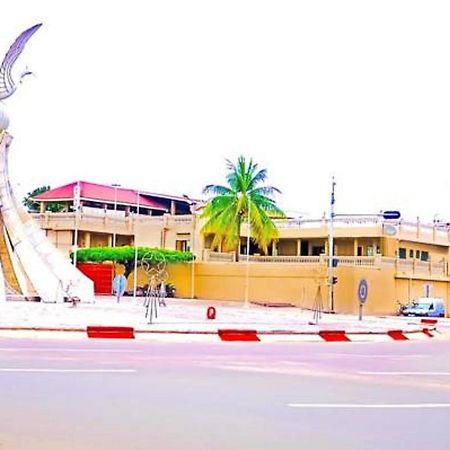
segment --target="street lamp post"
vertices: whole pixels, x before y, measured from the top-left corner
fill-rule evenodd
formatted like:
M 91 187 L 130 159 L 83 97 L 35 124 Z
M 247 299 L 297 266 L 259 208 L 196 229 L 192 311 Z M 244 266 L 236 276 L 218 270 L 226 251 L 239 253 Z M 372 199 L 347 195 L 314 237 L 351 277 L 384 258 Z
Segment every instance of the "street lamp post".
M 117 203 L 117 188 L 120 187 L 120 184 L 112 184 L 113 188 L 114 186 L 114 222 L 115 220 L 116 219 Z M 116 222 L 115 222 L 114 223 L 113 230 L 113 236 L 112 243 L 112 247 L 115 247 L 116 245 Z
M 328 254 L 329 254 L 328 265 L 328 274 L 329 296 L 329 305 L 330 311 L 334 311 L 334 278 L 333 274 L 334 262 L 334 219 L 335 215 L 334 211 L 335 195 L 335 180 L 333 175 L 332 180 L 332 186 L 330 206 L 329 229 L 329 234 L 328 245 L 329 249 Z
M 73 192 L 73 204 L 75 217 L 74 238 L 73 264 L 76 268 L 77 264 L 77 260 L 78 240 L 79 216 L 80 202 L 80 185 L 79 180 L 74 187 Z
M 190 249 L 193 256 L 193 258 L 191 261 L 191 298 L 194 299 L 195 297 L 195 249 L 196 241 L 195 243 L 196 224 L 195 205 L 192 203 L 190 206 L 190 210 L 192 218 L 192 232 L 191 245 L 191 249 Z
M 250 205 L 248 205 L 247 220 L 247 235 L 246 256 L 246 270 L 245 283 L 245 287 L 244 306 L 247 307 L 249 306 L 249 298 L 248 300 L 249 294 L 249 258 L 250 236 Z
M 137 191 L 137 210 L 136 217 L 134 223 L 134 253 L 135 251 L 134 258 L 134 277 L 133 290 L 133 294 L 134 298 L 136 298 L 137 286 L 137 280 L 138 274 L 137 270 L 138 256 L 137 238 L 136 227 L 136 221 L 138 220 L 140 203 L 140 193 L 141 192 Z

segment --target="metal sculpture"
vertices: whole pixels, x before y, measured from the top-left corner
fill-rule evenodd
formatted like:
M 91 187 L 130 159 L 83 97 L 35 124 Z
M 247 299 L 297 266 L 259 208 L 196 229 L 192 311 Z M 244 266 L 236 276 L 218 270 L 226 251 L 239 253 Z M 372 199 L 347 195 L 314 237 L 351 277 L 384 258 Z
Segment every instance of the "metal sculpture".
M 149 323 L 153 323 L 153 315 L 156 319 L 158 316 L 158 306 L 166 306 L 165 300 L 166 296 L 166 292 L 165 285 L 167 281 L 168 275 L 166 268 L 167 264 L 164 256 L 162 253 L 148 252 L 142 256 L 141 264 L 148 277 L 148 287 L 145 295 L 144 306 L 146 310 L 145 318 L 149 317 Z
M 12 68 L 24 49 L 25 45 L 32 36 L 43 24 L 37 24 L 21 33 L 11 46 L 6 54 L 0 67 L 0 100 L 3 100 L 13 95 L 17 88 L 17 85 L 12 75 Z M 19 77 L 19 83 L 22 83 L 23 78 L 33 73 L 26 68 L 21 73 Z

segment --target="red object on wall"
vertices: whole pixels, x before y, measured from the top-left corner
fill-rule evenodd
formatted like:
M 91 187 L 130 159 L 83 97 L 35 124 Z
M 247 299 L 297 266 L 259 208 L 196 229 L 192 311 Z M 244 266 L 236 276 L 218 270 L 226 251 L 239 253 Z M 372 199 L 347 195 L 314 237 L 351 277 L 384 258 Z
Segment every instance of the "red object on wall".
M 104 295 L 112 295 L 112 284 L 114 273 L 114 268 L 113 264 L 81 263 L 77 264 L 77 268 L 84 274 L 94 282 L 94 290 L 95 294 Z
M 214 320 L 216 317 L 216 309 L 214 307 L 210 306 L 207 310 L 207 319 L 212 320 Z

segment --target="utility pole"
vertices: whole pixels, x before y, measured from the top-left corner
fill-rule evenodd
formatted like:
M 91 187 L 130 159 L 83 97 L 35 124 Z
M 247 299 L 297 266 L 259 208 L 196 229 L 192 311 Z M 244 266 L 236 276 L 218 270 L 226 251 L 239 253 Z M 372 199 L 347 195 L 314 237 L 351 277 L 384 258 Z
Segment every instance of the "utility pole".
M 335 277 L 333 276 L 334 262 L 334 219 L 335 215 L 334 211 L 335 197 L 335 180 L 333 175 L 332 180 L 331 196 L 330 207 L 329 226 L 328 247 L 329 251 L 328 252 L 329 256 L 328 261 L 328 274 L 329 296 L 329 307 L 330 311 L 334 311 L 334 291 Z
M 138 267 L 138 255 L 137 236 L 136 225 L 139 218 L 140 197 L 140 193 L 141 192 L 137 191 L 137 210 L 136 215 L 134 221 L 134 272 L 133 291 L 133 295 L 136 299 L 137 289 Z
M 246 265 L 245 284 L 244 305 L 247 309 L 249 306 L 249 262 L 250 240 L 251 225 L 250 220 L 250 203 L 248 200 L 247 213 L 247 231 L 246 254 Z
M 73 264 L 75 268 L 77 265 L 78 240 L 79 218 L 80 203 L 81 203 L 80 199 L 81 195 L 80 190 L 80 183 L 78 180 L 74 187 L 73 194 L 73 206 L 75 217 L 74 215 L 75 220 L 74 235 L 73 258 Z

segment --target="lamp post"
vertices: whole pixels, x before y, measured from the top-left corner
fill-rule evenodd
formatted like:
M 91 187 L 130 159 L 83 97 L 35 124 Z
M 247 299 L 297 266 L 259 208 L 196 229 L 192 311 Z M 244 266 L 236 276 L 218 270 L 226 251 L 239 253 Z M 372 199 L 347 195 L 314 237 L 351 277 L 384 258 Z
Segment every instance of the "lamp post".
M 134 259 L 134 277 L 133 290 L 133 294 L 134 298 L 136 298 L 137 286 L 137 280 L 138 274 L 137 270 L 138 256 L 137 238 L 136 227 L 136 222 L 138 219 L 139 214 L 140 198 L 140 193 L 141 192 L 137 191 L 137 212 L 136 217 L 134 223 L 134 252 L 135 250 Z
M 195 208 L 195 204 L 193 202 L 190 206 L 190 210 L 192 218 L 192 229 L 191 248 L 191 252 L 193 256 L 193 258 L 191 261 L 191 298 L 194 299 L 195 297 L 195 244 L 196 222 Z
M 332 185 L 330 206 L 329 229 L 329 234 L 328 245 L 329 249 L 328 270 L 329 299 L 329 305 L 330 311 L 334 311 L 334 278 L 333 274 L 334 262 L 334 220 L 335 214 L 334 212 L 335 194 L 334 192 L 336 183 L 335 182 L 334 175 L 332 178 Z
M 245 286 L 244 305 L 247 309 L 249 306 L 249 298 L 248 300 L 249 294 L 249 258 L 250 236 L 250 204 L 248 204 L 247 219 L 247 234 L 246 255 L 246 267 Z
M 120 184 L 112 184 L 112 185 L 114 188 L 114 220 L 116 219 L 117 203 L 117 188 L 121 186 Z M 116 223 L 115 223 L 113 228 L 113 232 L 112 247 L 115 247 L 116 245 Z
M 80 184 L 78 180 L 74 187 L 73 192 L 73 204 L 75 217 L 74 242 L 73 260 L 73 264 L 76 268 L 77 262 L 78 239 L 79 218 L 80 200 Z

